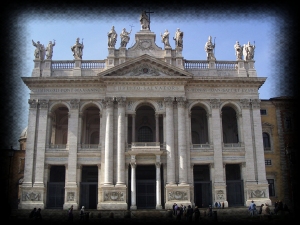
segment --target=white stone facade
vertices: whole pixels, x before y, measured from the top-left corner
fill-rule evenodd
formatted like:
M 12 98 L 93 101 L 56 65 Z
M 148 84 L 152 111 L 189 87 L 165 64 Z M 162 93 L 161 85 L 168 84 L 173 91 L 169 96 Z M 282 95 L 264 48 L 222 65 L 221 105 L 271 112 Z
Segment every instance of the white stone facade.
M 258 90 L 266 78 L 257 77 L 253 60 L 222 61 L 210 60 L 187 60 L 183 58 L 181 47 L 162 49 L 155 44 L 156 34 L 144 29 L 135 34 L 136 43 L 132 48 L 120 47 L 108 47 L 108 55 L 106 60 L 88 60 L 76 59 L 68 61 L 34 60 L 35 65 L 31 77 L 24 77 L 23 80 L 30 90 L 28 127 L 24 181 L 22 185 L 22 195 L 19 207 L 23 209 L 48 208 L 50 199 L 48 188 L 51 166 L 65 166 L 64 197 L 62 208 L 66 209 L 72 205 L 80 209 L 81 200 L 82 167 L 96 166 L 98 171 L 97 180 L 96 208 L 100 210 L 109 209 L 134 210 L 139 208 L 137 184 L 138 168 L 142 165 L 153 165 L 155 173 L 154 209 L 171 209 L 174 203 L 186 205 L 194 205 L 202 202 L 204 206 L 218 202 L 224 203 L 224 207 L 234 205 L 229 199 L 230 184 L 226 177 L 226 165 L 238 165 L 241 184 L 240 199 L 236 204 L 248 205 L 251 200 L 263 203 L 270 203 L 265 168 L 258 94 Z M 195 196 L 199 194 L 196 184 L 204 186 L 195 169 L 199 165 L 207 166 L 209 173 L 209 190 L 201 196 L 210 195 L 208 204 Z M 148 139 L 152 141 L 142 141 Z

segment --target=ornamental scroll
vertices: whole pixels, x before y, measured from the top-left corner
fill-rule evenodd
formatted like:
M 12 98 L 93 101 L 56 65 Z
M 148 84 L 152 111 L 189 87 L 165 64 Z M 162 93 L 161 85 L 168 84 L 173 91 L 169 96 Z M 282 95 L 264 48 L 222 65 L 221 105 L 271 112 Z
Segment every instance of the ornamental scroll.
M 104 195 L 104 201 L 124 201 L 124 193 L 122 192 L 105 192 Z
M 188 200 L 187 192 L 181 191 L 171 191 L 170 193 L 169 191 L 168 198 L 169 201 L 174 200 Z

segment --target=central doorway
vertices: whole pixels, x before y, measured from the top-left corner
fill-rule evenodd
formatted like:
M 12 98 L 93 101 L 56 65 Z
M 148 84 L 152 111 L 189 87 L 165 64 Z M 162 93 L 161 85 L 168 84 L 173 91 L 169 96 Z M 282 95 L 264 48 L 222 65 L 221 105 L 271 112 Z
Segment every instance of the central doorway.
M 137 165 L 136 170 L 136 199 L 137 209 L 155 209 L 156 205 L 156 170 L 155 165 Z
M 82 207 L 81 206 L 85 206 L 85 209 L 97 209 L 98 193 L 98 167 L 96 166 L 83 166 L 82 169 L 82 176 L 80 184 L 80 209 Z

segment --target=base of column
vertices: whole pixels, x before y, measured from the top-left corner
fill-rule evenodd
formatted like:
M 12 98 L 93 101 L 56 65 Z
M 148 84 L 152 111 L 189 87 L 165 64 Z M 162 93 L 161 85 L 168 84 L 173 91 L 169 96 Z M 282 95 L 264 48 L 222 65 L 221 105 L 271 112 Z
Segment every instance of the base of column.
M 137 210 L 137 206 L 130 206 L 130 210 Z
M 97 210 L 127 210 L 128 207 L 126 202 L 119 203 L 115 202 L 111 202 L 113 201 L 109 202 L 104 202 L 98 203 L 97 208 Z
M 157 210 L 161 210 L 162 208 L 162 206 L 161 205 L 157 205 L 156 208 Z

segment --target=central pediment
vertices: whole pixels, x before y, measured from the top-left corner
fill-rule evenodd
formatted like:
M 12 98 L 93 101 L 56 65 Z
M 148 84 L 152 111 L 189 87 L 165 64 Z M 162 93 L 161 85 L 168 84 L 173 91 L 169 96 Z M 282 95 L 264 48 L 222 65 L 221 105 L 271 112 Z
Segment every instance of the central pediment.
M 106 70 L 98 74 L 102 79 L 117 78 L 159 78 L 192 78 L 193 76 L 192 74 L 175 66 L 169 64 L 159 59 L 153 57 L 147 54 L 138 57 L 127 61 L 123 63 Z

